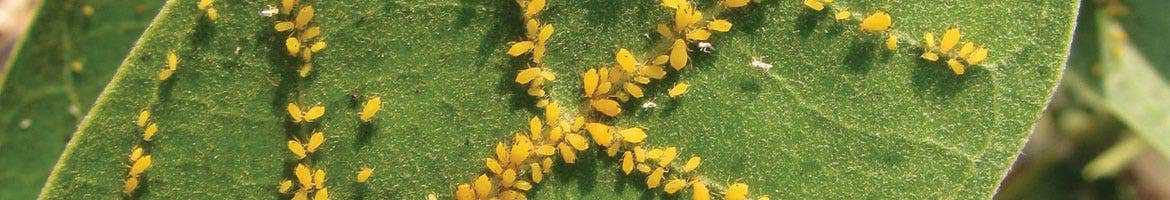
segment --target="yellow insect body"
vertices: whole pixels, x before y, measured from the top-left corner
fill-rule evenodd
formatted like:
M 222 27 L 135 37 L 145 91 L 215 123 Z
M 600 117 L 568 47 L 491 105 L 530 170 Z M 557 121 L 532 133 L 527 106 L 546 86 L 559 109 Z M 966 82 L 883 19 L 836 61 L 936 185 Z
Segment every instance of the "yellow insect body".
M 290 37 L 285 40 L 286 48 L 289 54 L 295 56 L 299 53 L 301 49 L 301 45 L 299 40 L 295 37 Z
M 123 190 L 124 194 L 128 196 L 132 196 L 134 191 L 136 190 L 139 185 L 139 178 L 134 176 L 127 178 L 124 183 Z
M 315 188 L 320 189 L 324 188 L 324 183 L 326 179 L 326 173 L 327 172 L 322 169 L 317 169 L 313 174 L 313 184 Z
M 967 59 L 967 63 L 970 65 L 978 65 L 985 61 L 988 57 L 988 49 L 984 47 L 980 47 L 977 49 L 973 51 Z
M 863 31 L 880 32 L 888 30 L 892 24 L 892 18 L 887 12 L 879 11 L 865 18 L 860 25 L 860 27 Z
M 561 108 L 558 102 L 553 102 L 551 103 L 545 107 L 545 123 L 550 124 L 550 125 L 554 124 L 559 120 L 561 113 Z
M 898 37 L 895 35 L 890 35 L 887 40 L 886 43 L 887 49 L 891 50 L 896 50 L 898 41 Z
M 313 199 L 316 200 L 327 200 L 329 196 L 329 192 L 328 188 L 320 188 L 315 194 Z
M 623 155 L 621 167 L 621 169 L 624 173 L 628 175 L 633 171 L 634 167 L 634 159 L 632 153 L 629 151 L 625 151 Z
M 492 183 L 489 178 L 485 175 L 479 175 L 473 183 L 473 186 L 476 194 L 479 199 L 486 199 L 491 191 Z
M 687 182 L 685 180 L 679 179 L 675 179 L 668 181 L 664 186 L 664 192 L 665 192 L 672 195 L 687 186 Z
M 143 137 L 143 141 L 144 140 L 148 142 L 152 141 L 154 136 L 157 132 L 159 129 L 156 123 L 152 123 L 146 127 L 144 131 Z
M 287 109 L 294 122 L 298 123 L 302 122 L 313 122 L 319 118 L 324 115 L 325 111 L 324 107 L 320 105 L 315 105 L 311 107 L 306 111 L 302 111 L 302 109 L 294 103 L 288 103 Z
M 585 92 L 585 96 L 593 96 L 593 95 L 597 88 L 599 80 L 599 76 L 596 69 L 589 69 L 583 76 L 583 87 Z
M 708 40 L 711 35 L 711 32 L 706 30 L 707 29 L 695 29 L 686 33 L 687 38 L 688 40 L 697 41 L 703 41 Z
M 525 7 L 525 18 L 531 18 L 536 14 L 537 14 L 545 9 L 546 5 L 546 0 L 531 0 Z
M 573 149 L 564 143 L 561 143 L 557 145 L 557 146 L 565 163 L 571 164 L 575 163 L 576 158 L 577 158 L 575 153 Z
M 310 137 L 309 141 L 307 145 L 307 151 L 310 153 L 314 152 L 322 145 L 325 140 L 324 134 L 319 131 L 315 131 Z
M 215 0 L 200 0 L 197 5 L 198 9 L 203 10 L 205 10 L 209 8 L 210 6 L 214 1 Z
M 364 105 L 360 115 L 360 119 L 364 122 L 370 122 L 377 112 L 381 109 L 382 105 L 382 101 L 381 101 L 380 97 L 376 96 L 366 101 Z
M 935 34 L 932 32 L 926 32 L 924 36 L 924 40 L 926 45 L 925 50 L 928 51 L 928 52 L 937 47 Z
M 590 105 L 596 110 L 606 115 L 611 117 L 615 117 L 622 112 L 619 103 L 613 100 L 609 99 L 599 99 L 590 101 Z
M 685 2 L 679 4 L 679 9 L 676 10 L 675 15 L 675 31 L 681 31 L 686 29 L 700 21 L 702 17 L 702 13 L 690 7 L 690 4 Z
M 504 171 L 501 175 L 501 186 L 507 188 L 507 187 L 511 187 L 515 182 L 517 177 L 517 175 L 516 171 L 510 168 Z
M 569 144 L 570 145 L 577 150 L 582 151 L 587 150 L 589 147 L 587 142 L 586 139 L 582 136 L 578 134 L 572 133 L 570 133 L 566 135 L 565 139 Z
M 136 161 L 132 164 L 130 169 L 129 174 L 131 177 L 135 177 L 140 175 L 148 169 L 152 164 L 152 159 L 150 155 L 146 155 Z
M 670 63 L 673 68 L 677 70 L 680 70 L 686 66 L 688 59 L 687 50 L 687 46 L 684 40 L 680 39 L 676 39 L 672 46 L 670 57 Z
M 710 200 L 711 196 L 708 188 L 705 184 L 700 181 L 695 181 L 693 182 L 692 183 L 692 199 L 695 200 Z
M 218 19 L 219 15 L 217 9 L 214 8 L 210 8 L 206 10 L 206 14 L 209 20 L 210 19 L 211 21 L 215 21 Z
M 686 93 L 688 90 L 689 86 L 687 83 L 683 82 L 679 82 L 668 91 L 668 95 L 673 98 L 681 95 Z
M 822 11 L 824 8 L 824 3 L 818 0 L 804 0 L 803 3 L 806 7 L 810 8 L 816 11 Z
M 289 31 L 295 27 L 295 25 L 293 22 L 287 21 L 279 21 L 274 27 L 275 30 L 279 32 Z
M 539 77 L 541 72 L 541 68 L 535 67 L 531 67 L 533 68 L 528 68 L 520 71 L 517 75 L 515 82 L 519 83 L 520 84 L 526 84 L 530 82 L 531 82 Z
M 636 128 L 631 128 L 620 130 L 619 133 L 626 142 L 633 143 L 639 143 L 643 142 L 647 135 L 646 134 L 643 129 L 634 127 Z
M 975 49 L 974 44 L 971 42 L 966 42 L 961 46 L 959 51 L 958 53 L 958 57 L 966 59 Z
M 712 21 L 708 24 L 708 28 L 711 30 L 721 32 L 728 32 L 732 26 L 732 25 L 733 24 L 726 20 L 720 19 Z
M 634 57 L 631 52 L 626 49 L 622 48 L 623 49 L 619 49 L 615 55 L 615 59 L 618 63 L 621 69 L 627 73 L 633 73 L 636 66 L 636 61 Z
M 631 83 L 625 83 L 623 86 L 623 90 L 627 93 L 636 98 L 642 98 L 644 95 L 643 91 L 641 87 L 635 84 Z
M 322 41 L 317 41 L 309 48 L 311 52 L 315 53 L 321 51 L 327 47 L 327 46 L 326 42 Z
M 311 21 L 314 16 L 315 12 L 315 9 L 310 5 L 301 8 L 299 12 L 297 14 L 295 18 L 295 22 L 296 28 L 301 29 L 305 28 L 306 25 Z
M 485 162 L 485 166 L 493 173 L 498 174 L 502 173 L 503 169 L 499 162 L 492 158 L 487 158 Z
M 701 165 L 701 158 L 697 156 L 694 157 L 691 157 L 685 164 L 683 168 L 683 172 L 690 172 L 694 170 Z
M 309 188 L 313 185 L 312 178 L 312 174 L 309 168 L 303 164 L 298 164 L 298 166 L 294 168 L 294 175 L 299 183 L 301 188 Z
M 745 6 L 751 1 L 749 0 L 724 0 L 722 4 L 726 7 L 729 8 L 736 8 Z
M 921 58 L 932 61 L 938 61 L 939 59 L 939 55 L 933 52 L 925 52 L 925 53 L 921 55 Z
M 524 54 L 531 51 L 535 45 L 536 44 L 531 41 L 522 41 L 514 44 L 509 48 L 508 53 L 511 56 L 516 57 Z
M 285 180 L 283 181 L 282 181 L 278 188 L 278 191 L 283 194 L 286 194 L 291 191 L 293 184 L 291 180 Z
M 725 193 L 724 200 L 743 200 L 746 198 L 748 191 L 748 185 L 743 183 L 735 183 L 728 187 Z
M 290 199 L 292 200 L 307 200 L 309 199 L 308 194 L 309 190 L 307 190 L 301 189 L 303 190 L 299 190 L 292 196 L 294 197 Z
M 942 36 L 940 45 L 939 50 L 944 54 L 950 52 L 959 42 L 962 37 L 959 28 L 950 28 Z
M 662 181 L 665 172 L 664 168 L 660 167 L 656 169 L 647 177 L 646 184 L 647 182 L 647 187 L 651 189 L 656 188 L 661 184 L 661 179 Z
M 678 153 L 676 147 L 667 147 L 662 153 L 659 157 L 658 160 L 658 165 L 661 167 L 666 167 L 676 158 Z
M 456 193 L 455 195 L 457 200 L 474 200 L 475 196 L 475 193 L 469 184 L 462 184 L 457 187 Z
M 611 127 L 604 124 L 598 123 L 586 123 L 586 129 L 590 134 L 595 143 L 603 147 L 609 147 L 612 141 L 613 135 Z
M 835 14 L 835 19 L 838 20 L 845 20 L 851 17 L 852 15 L 852 13 L 846 9 Z
M 145 127 L 147 124 L 151 115 L 151 111 L 148 109 L 145 109 L 141 110 L 136 121 L 136 125 L 140 127 Z
M 171 75 L 177 70 L 179 59 L 177 55 L 173 52 L 170 52 L 167 56 L 166 62 L 166 66 L 163 71 L 159 72 L 158 77 L 158 79 L 163 81 L 168 80 Z
M 289 140 L 287 146 L 291 153 L 292 152 L 298 159 L 302 159 L 307 156 L 307 154 L 303 144 L 298 141 L 294 140 Z
M 953 70 L 953 72 L 957 75 L 961 75 L 965 73 L 965 66 L 961 63 L 956 60 L 956 59 L 953 58 L 947 61 L 948 66 Z
M 129 158 L 131 162 L 135 162 L 136 161 L 142 157 L 144 153 L 144 149 L 141 147 L 135 147 L 135 148 L 129 156 Z
M 536 163 L 531 163 L 530 166 L 530 171 L 532 181 L 536 183 L 540 183 L 541 182 L 543 178 L 543 174 L 542 169 L 540 164 Z

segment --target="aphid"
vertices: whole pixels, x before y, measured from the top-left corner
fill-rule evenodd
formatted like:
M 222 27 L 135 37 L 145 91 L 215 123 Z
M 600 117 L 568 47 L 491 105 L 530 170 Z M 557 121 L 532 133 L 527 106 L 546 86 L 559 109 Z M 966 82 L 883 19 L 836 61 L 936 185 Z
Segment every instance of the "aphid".
M 816 11 L 822 11 L 824 8 L 824 2 L 822 2 L 819 0 L 804 0 L 803 3 L 806 7 L 810 8 Z
M 672 195 L 678 191 L 686 187 L 688 183 L 684 180 L 680 179 L 674 179 L 667 182 L 664 187 L 664 192 L 665 192 Z
M 292 200 L 309 200 L 308 195 L 309 190 L 305 189 L 301 189 L 303 190 L 298 190 L 293 196 L 291 199 Z
M 542 169 L 540 164 L 536 163 L 531 163 L 530 166 L 530 170 L 531 178 L 535 183 L 539 183 L 541 182 L 543 178 L 543 174 Z
M 171 75 L 177 70 L 179 59 L 173 51 L 168 54 L 166 61 L 166 66 L 163 71 L 159 72 L 158 77 L 159 80 L 163 81 L 168 80 Z
M 134 191 L 136 190 L 139 185 L 139 178 L 135 176 L 131 176 L 125 180 L 123 190 L 124 194 L 128 196 L 132 196 Z
M 479 175 L 473 183 L 473 186 L 476 194 L 479 199 L 486 199 L 491 191 L 492 186 L 492 182 L 490 180 L 487 175 Z
M 515 182 L 517 177 L 517 172 L 513 169 L 509 168 L 504 171 L 501 175 L 501 186 L 507 188 L 512 186 Z
M 840 21 L 849 19 L 852 15 L 853 14 L 849 11 L 847 10 L 843 10 L 838 12 L 835 14 L 835 19 Z
M 687 47 L 685 41 L 681 39 L 677 39 L 673 44 L 670 56 L 670 63 L 673 68 L 677 70 L 681 70 L 687 63 L 688 58 L 687 51 Z
M 533 187 L 531 183 L 528 182 L 523 180 L 520 180 L 516 182 L 513 187 L 522 191 L 527 191 L 531 189 Z
M 642 88 L 638 85 L 633 83 L 628 83 L 628 82 L 623 85 L 623 90 L 627 93 L 636 98 L 641 98 L 644 96 Z
M 597 88 L 599 80 L 599 76 L 596 69 L 589 69 L 583 76 L 583 87 L 585 92 L 585 96 L 593 96 L 593 95 Z
M 542 163 L 543 171 L 543 173 L 547 173 L 551 172 L 553 162 L 552 158 L 548 157 L 547 157 L 540 163 Z M 536 182 L 539 183 L 539 181 Z
M 79 61 L 73 61 L 71 64 L 71 69 L 72 67 L 73 72 L 78 73 L 80 73 L 83 69 L 83 63 Z
M 724 0 L 722 4 L 726 7 L 729 8 L 734 8 L 746 6 L 749 2 L 749 0 Z
M 531 41 L 522 41 L 520 42 L 515 43 L 509 48 L 508 53 L 509 55 L 515 57 L 519 56 L 530 51 L 534 48 L 535 44 Z
M 327 43 L 324 41 L 317 41 L 310 47 L 310 51 L 314 53 L 319 52 L 327 47 Z
M 759 68 L 765 71 L 766 72 L 770 70 L 773 66 L 774 65 L 764 62 L 763 59 L 765 57 L 753 57 L 751 62 L 748 64 L 752 67 Z
M 577 158 L 575 153 L 572 148 L 573 147 L 570 147 L 564 143 L 559 143 L 557 146 L 565 163 L 571 164 L 575 163 L 576 158 Z
M 926 52 L 920 56 L 922 58 L 926 60 L 934 61 L 938 61 L 939 57 L 938 54 L 937 54 L 933 52 Z
M 323 189 L 325 184 L 324 183 L 326 179 L 326 173 L 327 172 L 322 169 L 317 169 L 313 174 L 313 182 L 314 186 L 318 189 Z
M 619 133 L 622 137 L 624 141 L 631 143 L 639 143 L 643 142 L 647 135 L 646 134 L 643 129 L 635 127 L 636 128 L 631 128 L 620 130 Z
M 132 152 L 129 156 L 129 158 L 131 162 L 135 162 L 136 161 L 142 157 L 144 153 L 144 149 L 142 147 L 138 146 L 132 151 Z
M 294 175 L 297 179 L 298 183 L 299 183 L 301 188 L 310 188 L 312 185 L 312 174 L 309 168 L 302 163 L 303 164 L 298 164 L 294 169 Z
M 664 168 L 660 167 L 656 169 L 647 177 L 646 184 L 647 182 L 647 187 L 651 189 L 656 188 L 661 184 L 661 181 L 665 172 Z
M 215 0 L 200 0 L 197 5 L 198 9 L 203 10 L 205 10 L 209 8 L 210 6 L 214 1 Z
M 570 133 L 565 136 L 565 139 L 569 145 L 570 145 L 575 149 L 581 151 L 587 150 L 589 148 L 588 144 L 586 140 L 582 135 L 574 133 Z
M 545 112 L 544 112 L 546 120 L 545 120 L 547 124 L 553 124 L 559 120 L 561 113 L 561 108 L 558 102 L 553 102 L 551 103 L 545 107 Z
M 206 10 L 206 14 L 209 20 L 213 21 L 213 22 L 217 20 L 219 15 L 217 9 L 213 8 L 210 8 Z
M 315 152 L 323 143 L 325 139 L 324 134 L 319 131 L 315 131 L 310 137 L 309 141 L 307 145 L 307 151 L 310 153 Z
M 517 134 L 514 140 L 514 145 L 512 146 L 511 153 L 509 156 L 511 163 L 520 163 L 527 159 L 529 155 L 532 148 L 531 142 L 528 137 L 521 134 Z
M 953 70 L 953 72 L 957 75 L 961 75 L 965 73 L 965 66 L 956 60 L 956 59 L 953 58 L 947 61 L 948 66 Z
M 156 123 L 152 123 L 146 127 L 144 131 L 143 138 L 143 140 L 148 141 L 146 142 L 152 141 L 153 137 L 157 132 L 159 129 Z
M 475 197 L 475 193 L 469 184 L 462 184 L 458 186 L 457 187 L 456 193 L 455 195 L 457 200 L 473 200 Z
M 649 109 L 656 108 L 657 106 L 657 104 L 652 101 L 646 101 L 648 102 L 644 102 L 640 107 L 644 109 Z
M 430 193 L 428 194 L 426 199 L 429 200 L 438 200 L 438 199 L 437 195 L 433 193 Z
M 617 51 L 615 55 L 615 59 L 618 63 L 622 70 L 628 73 L 634 72 L 636 59 L 635 59 L 631 52 L 626 49 L 622 48 Z
M 658 160 L 658 165 L 661 167 L 667 167 L 677 156 L 677 148 L 675 147 L 667 147 L 662 153 L 659 157 Z
M 681 95 L 687 92 L 689 86 L 687 83 L 683 82 L 679 82 L 668 91 L 668 95 L 673 98 Z
M 86 16 L 92 16 L 94 12 L 94 8 L 92 6 L 86 5 L 82 7 L 82 13 Z
M 299 53 L 301 49 L 301 45 L 299 40 L 295 37 L 288 37 L 285 42 L 287 50 L 289 54 L 295 56 Z
M 677 5 L 679 6 L 675 13 L 675 31 L 681 31 L 686 29 L 700 21 L 702 17 L 702 13 L 691 8 L 689 3 L 683 1 Z
M 289 140 L 287 144 L 288 149 L 299 159 L 302 159 L 307 156 L 307 154 L 304 145 L 300 142 L 296 140 Z
M 950 52 L 959 42 L 962 37 L 960 31 L 960 29 L 956 27 L 957 28 L 950 28 L 943 34 L 939 48 L 940 52 L 944 54 Z
M 958 57 L 966 59 L 975 49 L 974 44 L 971 42 L 965 42 L 960 48 L 958 52 Z
M 708 25 L 708 29 L 720 32 L 728 32 L 732 26 L 732 25 L 733 24 L 726 20 L 720 19 L 716 19 L 718 20 L 711 21 Z
M 136 125 L 140 127 L 145 127 L 151 115 L 151 111 L 145 108 L 140 111 L 140 112 L 136 121 Z
M 329 194 L 328 188 L 322 188 L 317 191 L 316 192 L 313 199 L 316 200 L 327 200 L 329 196 L 328 194 Z
M 259 15 L 265 17 L 271 17 L 276 15 L 276 14 L 280 12 L 280 10 L 276 7 L 272 5 L 266 5 L 266 8 L 260 11 L 259 10 Z
M 887 39 L 886 43 L 887 49 L 892 50 L 896 50 L 897 46 L 898 38 L 896 35 L 892 35 L 892 33 Z
M 725 193 L 724 198 L 726 200 L 743 200 L 746 198 L 748 191 L 748 185 L 743 183 L 735 183 L 728 187 Z
M 711 196 L 708 188 L 705 184 L 700 181 L 693 181 L 692 184 L 692 199 L 695 200 L 710 200 Z
M 926 45 L 925 50 L 928 51 L 928 52 L 937 47 L 936 44 L 936 38 L 934 33 L 932 32 L 926 32 L 924 36 L 924 40 Z
M 632 153 L 629 151 L 625 151 L 622 158 L 621 170 L 627 175 L 628 175 L 633 171 L 634 167 L 634 159 Z
M 303 78 L 303 77 L 307 77 L 310 73 L 312 69 L 313 65 L 312 64 L 307 62 L 303 64 L 299 70 L 298 68 L 298 75 Z
M 501 162 L 501 165 L 507 166 L 510 159 L 507 157 L 509 156 L 508 151 L 506 145 L 501 142 L 498 142 L 494 150 L 497 157 L 497 160 Z
M 294 103 L 288 103 L 287 110 L 295 123 L 299 123 L 303 121 L 306 122 L 312 122 L 324 115 L 325 111 L 324 106 L 319 105 L 315 105 L 310 108 L 306 111 L 304 111 Z
M 283 194 L 286 194 L 291 191 L 293 185 L 291 180 L 285 180 L 283 181 L 282 181 L 278 188 L 278 191 Z
M 598 123 L 589 123 L 585 125 L 587 130 L 590 134 L 595 143 L 603 147 L 609 147 L 612 141 L 613 135 L 611 127 L 604 124 Z
M 596 110 L 608 116 L 612 117 L 616 117 L 622 111 L 618 102 L 610 99 L 600 99 L 596 100 L 591 100 L 590 105 Z
M 314 16 L 315 12 L 315 10 L 311 5 L 307 5 L 307 6 L 302 7 L 295 17 L 296 28 L 301 29 L 305 28 L 305 27 Z
M 699 50 L 706 53 L 710 53 L 711 50 L 714 50 L 713 46 L 711 43 L 707 42 L 700 42 L 696 45 L 701 49 Z
M 288 31 L 294 28 L 295 24 L 293 22 L 287 21 L 279 21 L 275 24 L 274 28 L 276 31 L 281 32 Z
M 486 158 L 485 165 L 491 172 L 495 174 L 499 174 L 502 173 L 503 169 L 499 162 L 492 158 Z
M 370 122 L 375 115 L 382 107 L 382 102 L 379 96 L 376 96 L 366 101 L 361 112 L 360 119 L 364 122 Z
M 146 155 L 136 161 L 132 164 L 129 173 L 130 177 L 134 177 L 138 176 L 147 170 L 152 164 L 152 159 L 150 155 Z
M 546 5 L 546 0 L 531 0 L 525 7 L 525 18 L 531 18 L 536 14 L 537 14 L 545 9 Z
M 683 168 L 684 173 L 693 171 L 694 170 L 701 164 L 701 158 L 697 156 L 695 156 L 688 159 Z
M 877 11 L 877 12 L 865 18 L 860 25 L 860 27 L 863 31 L 880 32 L 888 30 L 892 24 L 892 17 L 887 13 L 883 11 Z
M 966 60 L 969 65 L 978 65 L 980 64 L 988 58 L 988 49 L 984 47 L 980 47 L 977 49 L 972 53 L 970 55 Z
M 695 29 L 686 33 L 687 39 L 694 41 L 703 41 L 708 40 L 711 35 L 711 32 L 706 30 L 707 29 Z

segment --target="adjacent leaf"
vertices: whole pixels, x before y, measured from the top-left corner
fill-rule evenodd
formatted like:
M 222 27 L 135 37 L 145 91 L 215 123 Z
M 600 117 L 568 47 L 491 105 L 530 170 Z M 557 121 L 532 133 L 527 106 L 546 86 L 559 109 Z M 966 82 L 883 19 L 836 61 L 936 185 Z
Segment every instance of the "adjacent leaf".
M 161 6 L 163 2 L 142 0 L 130 1 L 86 1 L 49 0 L 43 1 L 29 30 L 0 77 L 0 164 L 0 199 L 33 199 L 40 189 L 76 127 L 76 123 L 89 109 L 129 50 Z M 88 17 L 81 10 L 86 7 L 93 7 L 94 13 Z

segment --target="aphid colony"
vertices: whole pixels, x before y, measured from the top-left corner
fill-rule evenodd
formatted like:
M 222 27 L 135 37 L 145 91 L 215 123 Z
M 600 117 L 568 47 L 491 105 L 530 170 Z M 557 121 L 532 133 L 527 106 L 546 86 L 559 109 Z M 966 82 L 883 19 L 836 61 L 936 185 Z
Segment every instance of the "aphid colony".
M 176 71 L 179 63 L 179 58 L 173 51 L 167 54 L 166 60 L 166 64 L 162 71 L 159 72 L 157 78 L 161 81 L 165 81 L 169 79 Z
M 135 122 L 135 126 L 143 130 L 142 140 L 132 151 L 129 156 L 130 170 L 129 168 L 128 176 L 124 182 L 123 189 L 123 193 L 128 196 L 132 196 L 137 189 L 139 187 L 142 175 L 150 168 L 153 162 L 152 158 L 143 146 L 150 146 L 146 144 L 151 142 L 154 136 L 158 131 L 158 126 L 151 118 L 151 110 L 147 108 L 143 108 L 139 113 Z
M 287 38 L 284 42 L 286 49 L 291 56 L 299 58 L 302 62 L 298 72 L 299 77 L 307 77 L 313 68 L 312 61 L 312 55 L 326 48 L 326 42 L 320 38 L 321 32 L 320 26 L 312 25 L 309 23 L 313 18 L 315 14 L 315 10 L 312 5 L 302 4 L 300 0 L 281 0 L 282 6 L 280 10 L 283 20 L 278 20 L 274 27 L 277 32 L 289 32 Z
M 326 171 L 323 169 L 312 170 L 310 164 L 312 161 L 310 155 L 316 152 L 326 140 L 323 132 L 319 130 L 314 130 L 305 137 L 294 133 L 286 144 L 290 152 L 296 157 L 297 165 L 293 171 L 294 179 L 297 184 L 293 184 L 293 180 L 285 180 L 280 185 L 278 191 L 283 194 L 293 193 L 292 199 L 299 200 L 305 200 L 309 198 L 310 193 L 313 193 L 313 199 L 328 199 L 328 189 L 325 185 L 326 175 Z M 324 106 L 316 105 L 309 107 L 303 107 L 290 102 L 287 106 L 287 110 L 291 119 L 298 127 L 304 127 L 316 121 L 325 114 L 326 110 Z M 299 128 L 295 132 L 301 132 Z M 295 186 L 296 191 L 293 190 Z
M 944 60 L 948 67 L 957 75 L 961 75 L 965 73 L 967 67 L 982 64 L 988 57 L 988 49 L 983 46 L 976 47 L 974 43 L 968 41 L 959 46 L 961 35 L 959 28 L 949 28 L 944 33 L 941 39 L 936 37 L 934 32 L 927 32 L 924 37 L 925 43 L 923 48 L 924 52 L 920 57 L 926 60 L 933 61 L 937 61 Z M 860 30 L 867 32 L 888 32 L 893 22 L 892 15 L 883 11 L 878 11 L 864 18 L 860 24 Z M 804 0 L 805 6 L 816 11 L 822 11 L 827 3 L 832 3 L 832 0 Z M 887 33 L 885 44 L 888 50 L 897 50 L 899 40 L 898 36 L 892 33 Z M 848 20 L 852 17 L 852 13 L 847 9 L 842 9 L 835 14 L 834 18 L 840 21 Z
M 553 34 L 556 28 L 551 24 L 542 24 L 534 17 L 545 9 L 547 4 L 546 0 L 517 0 L 517 2 L 522 8 L 525 22 L 526 40 L 512 44 L 507 53 L 511 56 L 516 57 L 531 53 L 531 60 L 526 69 L 521 70 L 517 75 L 515 81 L 519 84 L 528 86 L 527 94 L 540 99 L 537 104 L 538 107 L 543 107 L 549 104 L 549 100 L 543 86 L 555 79 L 555 74 L 550 70 L 544 67 L 543 59 L 547 51 L 547 43 Z
M 218 12 L 216 8 L 212 7 L 212 2 L 213 4 L 214 0 L 200 0 L 197 5 L 198 9 L 205 11 L 208 18 L 209 19 L 214 22 L 218 19 Z

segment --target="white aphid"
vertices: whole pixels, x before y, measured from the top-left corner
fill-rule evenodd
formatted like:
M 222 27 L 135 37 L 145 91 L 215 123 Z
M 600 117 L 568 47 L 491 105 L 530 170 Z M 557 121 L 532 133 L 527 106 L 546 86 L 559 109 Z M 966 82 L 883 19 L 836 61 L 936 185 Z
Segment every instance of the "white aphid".
M 647 101 L 641 105 L 641 108 L 646 109 L 651 109 L 657 107 L 657 104 L 652 101 Z
M 700 49 L 700 51 L 708 53 L 712 50 L 714 50 L 713 46 L 711 43 L 707 42 L 700 42 L 697 44 Z
M 279 13 L 279 9 L 276 7 L 272 5 L 267 5 L 267 7 L 259 12 L 259 15 L 266 17 L 271 17 Z
M 763 60 L 764 57 L 753 57 L 753 58 L 750 64 L 751 67 L 759 68 L 765 71 L 767 71 L 774 66 L 771 64 L 765 63 Z
M 31 125 L 31 119 L 26 118 L 22 120 L 21 120 L 19 124 L 19 127 L 22 129 L 26 129 L 30 127 Z

